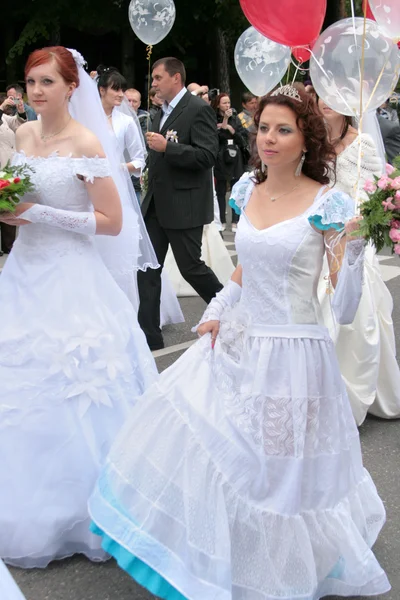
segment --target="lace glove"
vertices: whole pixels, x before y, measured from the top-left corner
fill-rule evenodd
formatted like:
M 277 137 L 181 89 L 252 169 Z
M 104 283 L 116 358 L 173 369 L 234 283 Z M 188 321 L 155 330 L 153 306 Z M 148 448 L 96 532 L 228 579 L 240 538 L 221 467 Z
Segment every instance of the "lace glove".
M 224 311 L 235 304 L 240 300 L 242 289 L 240 285 L 231 280 L 229 280 L 222 290 L 216 294 L 207 307 L 200 321 L 196 326 L 192 328 L 192 332 L 196 333 L 198 327 L 203 323 L 214 320 L 220 321 L 221 316 Z
M 96 219 L 93 212 L 83 212 L 64 210 L 38 204 L 36 204 L 21 214 L 19 218 L 24 219 L 36 224 L 41 223 L 67 230 L 75 233 L 79 233 L 85 235 L 95 235 L 96 231 Z
M 351 324 L 354 319 L 361 299 L 364 267 L 365 239 L 355 239 L 347 242 L 343 262 L 339 274 L 337 283 L 332 302 L 332 309 L 337 322 L 342 325 Z

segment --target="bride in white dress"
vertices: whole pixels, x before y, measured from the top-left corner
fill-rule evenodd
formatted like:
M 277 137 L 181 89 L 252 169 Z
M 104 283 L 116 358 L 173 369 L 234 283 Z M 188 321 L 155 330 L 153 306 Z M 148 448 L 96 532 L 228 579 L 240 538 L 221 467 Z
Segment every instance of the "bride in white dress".
M 335 324 L 330 306 L 330 296 L 326 292 L 326 283 L 322 278 L 320 282 L 319 295 L 325 322 L 336 345 L 337 354 L 342 375 L 345 381 L 354 416 L 358 425 L 362 424 L 368 412 L 376 416 L 389 419 L 400 417 L 400 372 L 396 358 L 395 338 L 392 317 L 393 299 L 383 280 L 375 250 L 371 245 L 366 248 L 364 285 L 360 305 L 353 323 L 346 326 Z M 319 106 L 328 125 L 337 155 L 336 168 L 336 176 L 332 181 L 337 188 L 355 198 L 357 185 L 360 199 L 368 198 L 363 189 L 365 181 L 383 173 L 384 166 L 380 150 L 369 133 L 362 133 L 359 140 L 357 130 L 352 127 L 347 118 L 331 109 L 320 99 Z M 362 154 L 360 176 L 358 181 L 358 164 L 359 142 Z M 380 135 L 379 125 L 376 121 L 376 137 Z M 369 116 L 372 134 L 373 115 Z
M 145 164 L 146 150 L 144 140 L 136 114 L 130 108 L 124 94 L 127 84 L 125 78 L 113 67 L 98 66 L 96 81 L 109 128 L 116 138 L 121 158 L 121 162 L 125 162 L 129 175 L 140 176 Z M 128 296 L 137 311 L 139 306 L 139 299 L 137 285 L 137 276 L 133 264 L 129 267 L 126 261 L 126 255 L 120 257 L 120 264 L 116 264 L 114 257 L 121 254 L 115 251 L 115 241 L 107 238 L 98 238 L 97 243 L 104 261 L 120 286 Z M 172 323 L 179 323 L 185 321 L 178 301 L 168 277 L 164 274 L 161 300 L 160 315 L 161 326 Z M 123 212 L 124 229 L 120 236 L 119 244 L 126 250 L 139 239 L 130 223 L 135 222 L 138 205 L 137 197 L 129 181 L 130 194 L 124 197 L 122 206 Z M 121 270 L 121 263 L 125 267 Z
M 0 216 L 3 221 L 19 225 L 19 235 L 0 277 L 0 301 L 2 321 L 0 332 L 0 555 L 6 563 L 22 567 L 45 567 L 50 561 L 81 552 L 94 561 L 106 558 L 96 537 L 89 532 L 87 501 L 112 441 L 127 417 L 136 397 L 157 379 L 156 367 L 130 301 L 117 285 L 102 261 L 95 244 L 95 235 L 118 236 L 122 226 L 121 196 L 123 183 L 118 174 L 117 157 L 112 154 L 106 157 L 99 139 L 92 132 L 70 116 L 69 107 L 78 117 L 85 106 L 90 107 L 94 125 L 102 129 L 102 110 L 95 87 L 98 107 L 81 92 L 76 107 L 74 96 L 93 83 L 80 65 L 79 70 L 71 52 L 61 46 L 36 51 L 29 57 L 26 69 L 26 82 L 29 101 L 42 119 L 25 124 L 17 133 L 17 151 L 14 162 L 31 166 L 34 190 L 25 196 L 12 217 Z M 143 228 L 141 232 L 143 253 L 136 264 L 138 268 L 157 263 Z
M 326 244 L 333 250 L 329 256 L 332 281 L 336 288 L 333 307 L 339 322 L 352 322 L 361 294 L 365 241 L 351 236 L 359 224 L 351 220 L 355 204 L 346 194 L 328 187 L 328 162 L 332 157 L 324 124 L 312 99 L 288 85 L 261 99 L 255 121 L 257 128 L 258 170 L 239 200 L 242 211 L 236 238 L 239 266 L 227 285 L 209 304 L 197 332 L 203 337 L 167 369 L 137 402 L 111 450 L 89 503 L 93 531 L 102 536 L 103 546 L 131 576 L 157 596 L 170 600 L 317 600 L 325 596 L 380 595 L 391 589 L 388 580 L 371 549 L 385 520 L 385 510 L 369 474 L 363 467 L 359 437 L 336 358 L 334 345 L 323 323 L 316 291 Z

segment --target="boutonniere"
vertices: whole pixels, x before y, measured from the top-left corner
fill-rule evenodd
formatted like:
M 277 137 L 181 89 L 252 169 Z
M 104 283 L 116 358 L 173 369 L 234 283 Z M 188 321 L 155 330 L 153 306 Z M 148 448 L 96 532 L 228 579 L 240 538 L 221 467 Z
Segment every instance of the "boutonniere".
M 172 130 L 168 130 L 165 137 L 166 137 L 166 140 L 174 143 L 178 143 L 179 140 L 178 139 L 177 131 Z

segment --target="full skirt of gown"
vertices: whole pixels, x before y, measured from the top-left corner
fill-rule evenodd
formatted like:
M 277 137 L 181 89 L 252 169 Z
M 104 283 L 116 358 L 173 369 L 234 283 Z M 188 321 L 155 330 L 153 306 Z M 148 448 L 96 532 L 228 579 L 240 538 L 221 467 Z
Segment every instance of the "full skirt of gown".
M 229 253 L 219 232 L 216 224 L 213 222 L 204 226 L 202 241 L 202 259 L 215 274 L 220 282 L 225 285 L 230 278 L 235 268 Z M 168 277 L 178 297 L 196 296 L 197 294 L 193 288 L 181 275 L 172 252 L 171 248 L 169 248 L 165 262 L 163 271 Z
M 370 244 L 366 251 L 365 257 L 364 280 L 362 295 L 355 319 L 351 325 L 342 326 L 335 323 L 332 314 L 329 296 L 326 292 L 326 285 L 322 277 L 319 286 L 319 297 L 325 323 L 335 343 L 340 368 L 347 390 L 354 417 L 358 425 L 362 424 L 368 412 L 382 418 L 391 419 L 400 417 L 400 370 L 397 362 L 393 320 L 392 322 L 393 299 L 382 277 L 378 260 L 374 249 Z
M 2 317 L 0 335 L 0 555 L 7 563 L 22 567 L 45 567 L 50 561 L 82 552 L 94 561 L 106 558 L 97 538 L 89 530 L 87 501 L 112 443 L 135 401 L 157 377 L 156 367 L 130 302 L 114 281 L 96 250 L 93 241 L 78 235 L 75 242 L 56 229 L 46 227 L 46 244 L 40 245 L 40 233 L 46 226 L 27 225 L 38 230 L 37 245 L 27 245 L 20 236 L 17 240 L 0 277 L 0 302 Z
M 209 335 L 204 336 L 162 374 L 157 382 L 139 399 L 111 451 L 89 503 L 93 531 L 102 536 L 103 545 L 132 576 L 154 594 L 170 600 L 317 600 L 327 595 L 353 596 L 381 594 L 391 588 L 371 549 L 385 520 L 385 510 L 370 476 L 363 466 L 359 438 L 337 362 L 334 346 L 326 329 L 317 325 L 252 325 L 244 318 L 246 306 L 239 305 L 224 315 L 214 350 Z

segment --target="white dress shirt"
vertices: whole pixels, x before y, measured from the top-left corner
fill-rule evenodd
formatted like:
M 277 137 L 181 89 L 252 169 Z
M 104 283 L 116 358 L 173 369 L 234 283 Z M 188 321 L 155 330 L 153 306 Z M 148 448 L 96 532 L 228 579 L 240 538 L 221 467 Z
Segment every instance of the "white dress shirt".
M 165 101 L 164 102 L 162 107 L 163 115 L 160 122 L 160 131 L 167 119 L 179 102 L 187 92 L 187 88 L 183 87 L 181 91 L 177 94 L 169 104 Z

